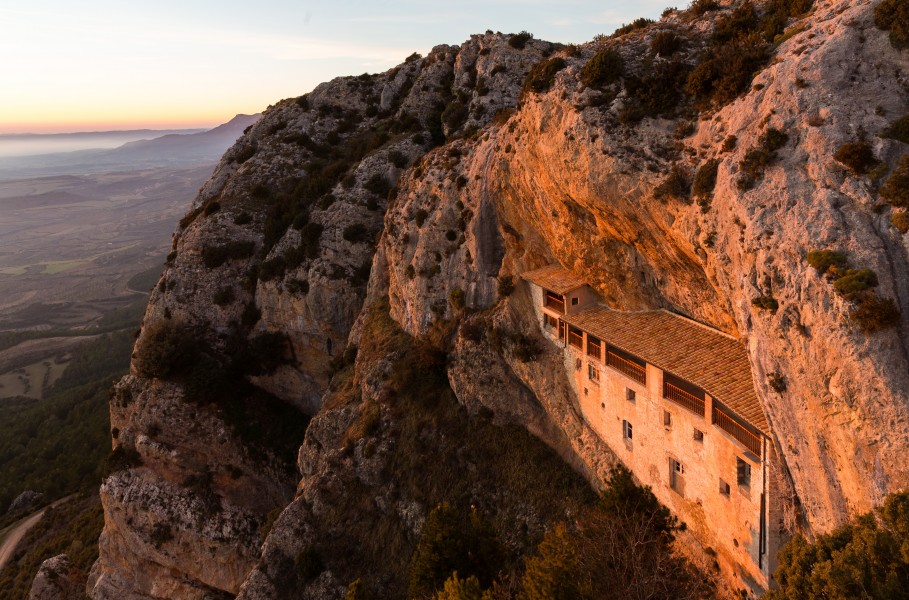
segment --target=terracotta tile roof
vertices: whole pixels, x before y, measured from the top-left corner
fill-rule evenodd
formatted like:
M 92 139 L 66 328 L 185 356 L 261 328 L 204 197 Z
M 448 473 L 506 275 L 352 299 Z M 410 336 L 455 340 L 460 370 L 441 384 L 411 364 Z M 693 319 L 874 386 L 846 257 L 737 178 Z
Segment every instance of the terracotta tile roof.
M 571 272 L 556 264 L 546 266 L 535 270 L 523 273 L 521 277 L 535 284 L 558 294 L 563 294 L 588 284 L 585 281 L 577 277 Z
M 595 336 L 660 368 L 697 385 L 759 430 L 769 435 L 769 427 L 755 391 L 747 351 L 743 345 L 728 335 L 686 318 L 664 310 L 634 312 L 616 311 L 600 305 L 561 318 Z

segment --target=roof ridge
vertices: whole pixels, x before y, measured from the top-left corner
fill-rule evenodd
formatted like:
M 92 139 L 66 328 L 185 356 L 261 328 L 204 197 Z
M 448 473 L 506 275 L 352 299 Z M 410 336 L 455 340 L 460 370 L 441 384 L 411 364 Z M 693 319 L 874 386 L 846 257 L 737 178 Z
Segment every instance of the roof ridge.
M 667 313 L 667 314 L 705 329 L 713 333 L 719 334 L 728 338 L 738 343 L 741 343 L 741 339 L 723 331 L 694 319 L 685 315 L 680 314 L 664 308 L 656 309 L 656 310 Z

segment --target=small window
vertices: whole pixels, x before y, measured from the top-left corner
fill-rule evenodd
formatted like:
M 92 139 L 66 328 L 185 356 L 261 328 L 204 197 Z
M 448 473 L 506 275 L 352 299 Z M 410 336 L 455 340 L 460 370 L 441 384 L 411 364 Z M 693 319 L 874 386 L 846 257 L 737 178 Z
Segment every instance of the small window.
M 626 388 L 626 400 L 630 402 L 635 402 L 636 398 L 636 391 L 629 388 Z
M 633 439 L 633 428 L 631 423 L 626 420 L 622 420 L 623 432 L 623 439 L 630 441 Z
M 730 486 L 727 482 L 720 478 L 719 483 L 719 492 L 721 495 L 730 496 Z
M 741 458 L 737 458 L 737 483 L 741 486 L 750 486 L 751 482 L 751 465 Z
M 703 442 L 704 438 L 704 432 L 696 428 L 694 428 L 693 433 L 693 439 L 698 442 Z
M 552 330 L 556 330 L 558 326 L 558 320 L 554 317 L 548 314 L 544 315 L 546 326 Z
M 575 365 L 575 369 L 578 371 L 580 371 L 582 366 L 582 362 L 580 358 L 577 358 L 576 361 Z
M 577 297 L 572 297 L 571 300 L 571 305 L 573 306 L 577 306 L 579 303 L 579 298 Z
M 663 413 L 663 423 L 664 427 L 669 428 L 671 428 L 672 424 L 672 414 L 668 411 L 664 410 Z
M 669 479 L 670 487 L 677 492 L 681 493 L 683 489 L 683 481 L 684 467 L 678 460 L 671 458 L 669 460 Z
M 598 368 L 592 363 L 588 363 L 588 376 L 589 380 L 597 384 L 599 383 L 600 377 Z

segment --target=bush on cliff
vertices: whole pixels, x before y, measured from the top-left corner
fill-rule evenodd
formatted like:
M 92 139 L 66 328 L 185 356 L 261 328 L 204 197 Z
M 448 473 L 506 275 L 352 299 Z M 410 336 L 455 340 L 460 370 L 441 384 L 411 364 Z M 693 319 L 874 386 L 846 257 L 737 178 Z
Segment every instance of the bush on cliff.
M 607 48 L 597 52 L 588 62 L 583 68 L 581 72 L 581 81 L 585 86 L 595 88 L 601 88 L 618 80 L 624 75 L 624 61 L 620 53 L 612 48 Z
M 819 535 L 813 544 L 801 536 L 796 536 L 781 550 L 775 578 L 780 587 L 766 594 L 767 600 L 819 600 L 833 598 L 860 598 L 868 600 L 891 600 L 909 597 L 909 492 L 889 494 L 880 510 L 864 514 L 828 534 Z
M 909 48 L 909 5 L 903 0 L 885 0 L 875 7 L 874 15 L 876 27 L 889 32 L 889 38 L 893 48 L 904 49 Z

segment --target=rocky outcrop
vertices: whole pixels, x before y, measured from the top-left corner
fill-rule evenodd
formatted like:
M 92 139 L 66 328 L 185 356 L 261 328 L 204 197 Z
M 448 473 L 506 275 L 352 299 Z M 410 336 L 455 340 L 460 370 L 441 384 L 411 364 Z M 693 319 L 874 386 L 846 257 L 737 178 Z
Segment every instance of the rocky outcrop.
M 62 554 L 46 560 L 42 563 L 34 580 L 28 596 L 29 600 L 79 600 L 84 597 L 81 584 L 82 580 L 74 570 L 67 555 Z
M 382 565 L 375 547 L 358 548 L 343 527 L 357 516 L 398 540 L 395 557 L 406 557 L 432 500 L 402 485 L 398 449 L 408 416 L 393 410 L 399 389 L 386 383 L 406 354 L 405 347 L 377 345 L 369 307 L 383 306 L 404 332 L 446 348 L 445 380 L 467 413 L 502 427 L 519 425 L 545 440 L 596 485 L 615 459 L 580 417 L 560 356 L 539 339 L 526 291 L 516 277 L 528 269 L 557 261 L 591 284 L 604 302 L 618 309 L 668 308 L 746 340 L 758 394 L 788 472 L 777 474 L 787 487 L 788 530 L 825 531 L 880 502 L 886 493 L 907 486 L 909 358 L 909 238 L 890 225 L 891 208 L 878 198 L 876 180 L 850 172 L 832 156 L 843 143 L 867 139 L 880 163 L 892 169 L 907 145 L 874 135 L 909 111 L 904 90 L 908 56 L 893 49 L 872 23 L 872 4 L 818 0 L 810 16 L 790 21 L 769 62 L 735 101 L 709 107 L 679 92 L 675 106 L 642 94 L 650 75 L 693 68 L 728 7 L 698 15 L 670 10 L 658 24 L 578 47 L 559 47 L 537 40 L 509 45 L 509 35 L 476 35 L 460 47 L 441 46 L 384 74 L 337 79 L 300 98 L 279 102 L 227 153 L 175 235 L 174 252 L 149 304 L 132 374 L 121 382 L 111 407 L 116 446 L 129 463 L 103 483 L 106 525 L 91 585 L 93 598 L 203 597 L 216 592 L 251 598 L 277 597 L 289 586 L 309 598 L 336 597 L 355 577 L 369 577 L 372 590 L 402 590 L 402 574 L 377 565 L 369 576 L 355 564 Z M 817 248 L 842 251 L 852 266 L 875 270 L 878 296 L 892 298 L 902 317 L 890 328 L 867 333 L 849 317 L 854 306 L 805 260 Z M 257 448 L 233 418 L 276 403 L 318 416 L 298 435 L 300 482 L 278 448 Z M 213 369 L 148 370 L 148 345 L 169 327 L 192 332 L 194 362 Z M 592 88 L 583 68 L 605 47 L 623 56 L 625 78 Z M 713 160 L 717 182 L 693 201 L 685 181 Z M 656 35 L 672 31 L 683 40 L 671 59 L 653 49 Z M 547 79 L 521 90 L 532 65 L 555 57 Z M 772 129 L 783 134 L 761 157 L 759 174 L 750 165 Z M 444 432 L 435 423 L 426 435 L 428 447 L 447 448 Z M 299 568 L 315 548 L 325 561 L 318 573 Z M 268 531 L 265 515 L 285 507 L 259 552 L 260 532 Z M 490 496 L 471 490 L 494 511 Z

